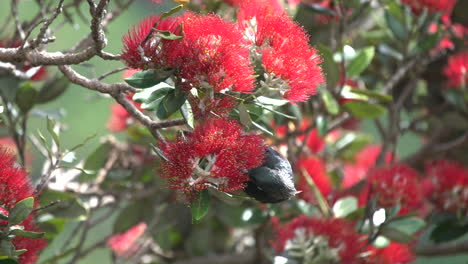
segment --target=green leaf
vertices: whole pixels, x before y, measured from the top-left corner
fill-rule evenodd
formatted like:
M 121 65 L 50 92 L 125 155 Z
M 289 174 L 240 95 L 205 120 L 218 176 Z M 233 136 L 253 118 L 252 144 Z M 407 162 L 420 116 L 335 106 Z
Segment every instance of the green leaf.
M 246 127 L 250 127 L 251 123 L 252 125 L 252 120 L 249 113 L 247 109 L 243 103 L 239 103 L 238 107 L 237 108 L 239 112 L 239 117 L 240 123 Z
M 160 30 L 156 29 L 157 33 L 154 35 L 157 37 L 168 40 L 175 40 L 180 39 L 183 37 L 174 34 L 170 31 L 164 30 Z
M 17 91 L 16 96 L 16 103 L 21 111 L 24 113 L 26 113 L 33 107 L 36 102 L 36 99 L 38 95 L 38 92 L 30 82 L 26 82 L 25 84 L 21 85 Z
M 373 47 L 366 47 L 358 52 L 355 58 L 351 60 L 351 61 L 348 65 L 346 70 L 349 78 L 350 77 L 356 76 L 360 74 L 368 67 L 372 60 L 375 54 L 375 48 Z
M 168 78 L 172 73 L 172 71 L 159 71 L 152 69 L 150 70 L 145 70 L 137 72 L 131 76 L 125 79 L 124 81 L 133 87 L 138 88 L 142 88 L 142 89 L 151 87 L 157 84 L 158 84 Z
M 181 10 L 183 9 L 183 5 L 179 5 L 175 7 L 168 11 L 161 14 L 160 19 L 162 19 L 166 18 L 175 14 Z
M 435 47 L 439 42 L 443 35 L 442 36 L 441 32 L 438 32 L 434 34 L 427 34 L 425 37 L 420 39 L 417 46 L 416 47 L 417 52 L 422 53 L 426 52 Z
M 444 221 L 438 224 L 432 231 L 430 235 L 430 237 L 433 241 L 437 243 L 446 242 L 457 239 L 463 236 L 468 233 L 468 224 L 464 224 L 464 225 L 459 223 L 454 219 L 450 220 Z
M 407 38 L 408 32 L 404 24 L 390 12 L 386 9 L 384 15 L 385 16 L 385 20 L 387 25 L 390 29 L 395 38 L 399 40 L 404 40 Z
M 373 98 L 377 100 L 382 103 L 388 103 L 392 101 L 393 99 L 393 97 L 389 95 L 379 93 L 374 91 L 368 90 L 350 89 L 350 92 L 356 94 L 360 95 L 364 95 L 368 97 Z
M 48 208 L 41 210 L 53 215 L 54 217 L 80 220 L 87 219 L 88 211 L 81 200 L 73 194 L 69 193 L 51 190 L 47 190 L 42 193 L 40 201 L 41 206 L 46 206 L 52 203 L 58 203 Z
M 252 125 L 256 127 L 256 128 L 269 135 L 272 136 L 275 134 L 272 132 L 264 126 L 256 122 L 252 121 Z
M 420 218 L 416 217 L 406 217 L 390 221 L 387 226 L 396 229 L 409 235 L 411 235 L 417 232 L 422 229 L 426 225 L 424 221 Z
M 165 119 L 180 109 L 183 104 L 185 103 L 186 99 L 186 95 L 182 92 L 175 89 L 171 89 L 173 90 L 168 91 L 166 95 L 167 96 L 164 96 L 158 108 L 157 113 L 156 113 L 159 119 Z
M 324 14 L 328 15 L 335 16 L 335 12 L 331 9 L 321 6 L 323 5 L 315 4 L 309 4 L 307 3 L 301 2 L 301 6 L 303 6 L 312 11 L 319 14 Z
M 186 122 L 188 126 L 192 129 L 194 129 L 195 124 L 195 120 L 191 105 L 190 104 L 188 100 L 182 105 L 181 110 L 182 115 Z
M 325 117 L 322 115 L 321 115 L 316 118 L 316 124 L 317 130 L 319 134 L 320 137 L 325 137 L 328 132 L 328 123 L 326 117 Z
M 316 47 L 317 48 L 321 55 L 322 60 L 322 64 L 321 65 L 326 77 L 327 85 L 327 87 L 335 87 L 338 83 L 340 79 L 340 71 L 338 66 L 335 62 L 333 58 L 333 54 L 331 50 L 325 46 L 321 44 Z
M 272 98 L 264 96 L 260 96 L 255 99 L 261 104 L 264 105 L 281 106 L 282 106 L 290 102 L 284 99 L 280 99 Z
M 8 220 L 8 216 L 7 215 L 0 212 L 0 220 Z
M 32 210 L 34 206 L 34 198 L 32 197 L 28 197 L 18 202 L 10 212 L 9 211 L 8 224 L 9 226 L 16 225 L 20 223 L 27 218 L 32 211 Z
M 337 218 L 342 218 L 346 217 L 358 209 L 358 202 L 356 198 L 352 196 L 348 196 L 340 199 L 336 201 L 332 208 L 333 215 Z
M 0 256 L 5 256 L 9 257 L 13 256 L 13 253 L 15 249 L 14 244 L 13 246 L 12 242 L 5 240 L 0 240 Z M 6 263 L 8 263 L 7 261 Z
M 388 226 L 384 226 L 380 228 L 380 234 L 389 239 L 392 241 L 400 243 L 409 243 L 413 241 L 414 239 L 412 236 L 395 228 L 393 228 Z
M 339 106 L 337 102 L 331 93 L 324 87 L 319 87 L 319 92 L 327 110 L 330 114 L 335 115 L 339 113 Z
M 65 91 L 68 87 L 70 83 L 70 82 L 66 76 L 62 76 L 58 78 L 56 77 L 50 80 L 49 80 L 40 88 L 39 93 L 36 100 L 36 103 L 40 103 L 40 104 L 49 102 L 55 99 L 64 93 Z
M 59 150 L 60 148 L 60 143 L 59 138 L 57 134 L 54 130 L 55 125 L 55 121 L 47 117 L 47 129 L 50 135 L 51 135 L 54 142 L 58 148 Z
M 151 111 L 157 110 L 163 99 L 173 88 L 165 87 L 152 92 L 148 98 L 142 103 L 141 107 L 146 110 Z
M 46 233 L 41 232 L 37 232 L 27 231 L 19 229 L 16 229 L 14 230 L 10 233 L 17 236 L 24 237 L 34 239 L 42 238 L 45 234 Z
M 383 248 L 387 247 L 390 243 L 390 240 L 387 238 L 383 236 L 378 236 L 375 240 L 373 244 L 376 248 Z
M 197 193 L 195 198 L 191 201 L 190 206 L 192 214 L 192 223 L 197 223 L 207 214 L 210 204 L 210 196 L 208 190 L 205 189 Z
M 374 119 L 379 117 L 386 113 L 386 108 L 380 105 L 357 101 L 351 101 L 353 102 L 348 102 L 343 105 L 344 108 L 350 113 L 354 116 L 358 118 L 363 118 Z
M 0 259 L 0 264 L 21 264 L 18 261 L 12 258 L 7 258 L 9 259 Z
M 311 176 L 309 174 L 304 168 L 302 168 L 302 172 L 307 183 L 311 189 L 316 200 L 319 208 L 324 215 L 329 216 L 330 214 L 330 207 L 327 201 L 321 192 Z
M 96 150 L 87 157 L 84 163 L 83 168 L 86 172 L 93 172 L 91 173 L 82 173 L 78 178 L 80 182 L 86 182 L 95 179 L 99 170 L 104 167 L 105 162 L 107 161 L 109 154 L 112 148 L 112 144 L 105 142 L 99 146 Z

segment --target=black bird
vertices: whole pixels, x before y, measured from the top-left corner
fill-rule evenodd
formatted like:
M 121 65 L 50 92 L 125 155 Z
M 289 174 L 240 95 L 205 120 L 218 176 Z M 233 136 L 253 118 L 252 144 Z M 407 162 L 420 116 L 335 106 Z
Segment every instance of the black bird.
M 288 160 L 284 158 L 276 151 L 270 147 L 267 147 L 265 153 L 264 163 L 259 167 L 249 170 L 248 174 L 250 179 L 247 183 L 247 185 L 244 189 L 247 195 L 248 195 L 263 203 L 278 203 L 289 199 L 299 192 L 295 189 L 292 169 Z

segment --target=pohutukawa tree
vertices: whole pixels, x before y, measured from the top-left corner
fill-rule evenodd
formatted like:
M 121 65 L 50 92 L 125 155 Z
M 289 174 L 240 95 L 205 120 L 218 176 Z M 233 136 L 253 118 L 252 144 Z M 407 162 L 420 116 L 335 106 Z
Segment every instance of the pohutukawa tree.
M 447 263 L 466 263 L 468 248 L 468 29 L 467 0 L 197 0 L 172 2 L 140 0 L 13 0 L 3 2 L 0 38 L 0 263 L 156 263 L 393 264 L 438 261 L 445 255 Z M 67 133 L 88 126 L 103 104 L 109 109 L 106 132 L 70 138 Z M 66 97 L 70 90 L 84 91 L 83 87 L 99 99 L 80 105 L 78 123 L 67 115 L 80 98 Z M 119 38 L 110 37 L 115 21 L 122 13 L 142 19 Z M 72 45 L 63 37 L 82 27 L 89 29 L 82 39 Z M 111 46 L 119 47 L 119 52 L 109 52 Z M 113 77 L 121 82 L 104 81 Z

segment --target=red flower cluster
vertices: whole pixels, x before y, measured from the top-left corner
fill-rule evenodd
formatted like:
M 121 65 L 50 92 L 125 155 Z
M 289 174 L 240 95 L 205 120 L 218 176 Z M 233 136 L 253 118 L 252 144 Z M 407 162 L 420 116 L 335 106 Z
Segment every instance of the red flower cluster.
M 468 169 L 455 162 L 442 160 L 440 161 L 432 162 L 426 166 L 426 172 L 427 180 L 425 183 L 425 194 L 435 205 L 439 210 L 451 212 L 455 214 L 468 215 Z
M 360 262 L 359 256 L 364 245 L 360 240 L 360 235 L 354 229 L 353 225 L 345 220 L 341 219 L 333 219 L 311 218 L 301 215 L 284 225 L 277 228 L 277 239 L 273 242 L 273 246 L 280 252 L 283 252 L 293 248 L 295 246 L 317 247 L 317 251 L 323 250 L 323 245 L 318 245 L 325 242 L 329 250 L 326 252 L 322 252 L 335 257 L 331 263 L 352 264 Z M 312 251 L 316 253 L 321 254 L 321 252 Z
M 447 78 L 449 82 L 449 87 L 454 88 L 458 88 L 464 86 L 468 84 L 468 51 L 466 51 L 449 57 L 448 62 L 444 70 L 444 73 Z
M 416 209 L 422 204 L 422 191 L 419 184 L 417 171 L 403 164 L 399 164 L 386 167 L 372 169 L 366 182 L 367 186 L 360 196 L 361 204 L 365 204 L 367 200 L 369 191 L 372 196 L 378 195 L 378 206 L 385 208 L 390 208 L 400 204 L 401 208 L 400 213 L 403 214 Z
M 213 186 L 222 191 L 231 191 L 243 188 L 245 183 L 248 179 L 247 170 L 258 167 L 262 164 L 265 149 L 262 138 L 257 135 L 243 133 L 241 126 L 235 121 L 223 119 L 218 119 L 214 120 L 208 120 L 195 127 L 194 131 L 185 137 L 182 136 L 177 139 L 162 146 L 163 151 L 168 160 L 162 164 L 162 176 L 169 179 L 171 188 L 180 190 L 189 195 L 195 191 L 201 190 Z
M 110 237 L 107 241 L 108 246 L 117 256 L 122 257 L 126 257 L 132 255 L 138 248 L 137 240 L 143 235 L 147 227 L 146 223 L 142 222 L 132 227 L 124 233 L 120 234 L 116 234 Z
M 211 88 L 216 92 L 222 92 L 228 90 L 240 92 L 250 91 L 254 88 L 253 84 L 254 80 L 253 68 L 250 66 L 249 53 L 241 33 L 234 24 L 228 22 L 215 15 L 203 16 L 188 12 L 182 17 L 161 19 L 155 15 L 144 20 L 128 34 L 124 38 L 125 45 L 122 57 L 126 60 L 127 64 L 134 68 L 158 68 L 170 67 L 175 69 L 175 74 L 178 78 L 180 87 L 187 91 L 193 88 Z M 176 40 L 165 40 L 151 35 L 148 41 L 144 41 L 152 27 L 156 23 L 156 29 L 169 31 L 177 35 L 183 34 L 183 38 Z M 178 30 L 183 27 L 183 31 Z
M 171 41 L 153 37 L 154 33 L 148 37 L 154 25 L 156 24 L 156 29 L 165 31 L 176 32 L 178 28 L 178 25 L 176 19 L 170 18 L 160 20 L 160 16 L 154 16 L 154 15 L 144 19 L 136 26 L 134 26 L 128 34 L 123 36 L 123 43 L 124 45 L 122 54 L 122 58 L 128 66 L 135 69 L 161 68 L 165 67 L 163 57 L 161 50 L 161 46 L 165 43 Z
M 349 187 L 357 183 L 365 177 L 367 173 L 375 164 L 380 153 L 381 149 L 381 145 L 369 145 L 356 154 L 354 163 L 351 163 L 344 166 L 344 176 L 342 184 L 343 187 Z M 388 152 L 385 157 L 385 161 L 388 162 L 392 160 L 392 155 Z
M 402 0 L 402 2 L 408 4 L 415 14 L 420 14 L 425 8 L 430 12 L 437 12 L 450 13 L 455 5 L 457 0 Z
M 298 186 L 298 190 L 302 192 L 299 195 L 300 198 L 310 203 L 316 203 L 315 196 L 308 183 L 306 177 L 310 177 L 325 198 L 331 193 L 333 188 L 331 180 L 327 174 L 324 162 L 318 157 L 311 156 L 307 158 L 301 159 L 297 162 L 298 169 L 300 176 Z M 304 175 L 304 169 L 308 175 Z
M 4 214 L 5 214 L 13 208 L 16 203 L 28 197 L 33 196 L 33 189 L 25 171 L 15 166 L 15 158 L 4 150 L 0 149 L 0 208 Z M 46 241 L 42 239 L 32 239 L 21 237 L 17 237 L 12 241 L 16 249 L 26 249 L 28 250 L 19 257 L 20 263 L 25 264 L 35 263 L 37 257 L 37 253 L 46 246 Z M 32 215 L 31 215 L 23 221 L 20 225 L 24 226 L 26 231 L 38 231 L 34 224 Z
M 403 264 L 410 263 L 416 259 L 416 258 L 411 249 L 408 245 L 391 242 L 387 247 L 380 249 L 371 249 L 371 255 L 365 262 L 365 264 Z
M 269 6 L 258 1 L 244 1 L 240 6 L 240 10 L 238 14 L 238 22 L 244 33 L 246 39 L 250 40 L 253 46 L 251 48 L 251 54 L 254 60 L 261 62 L 265 72 L 263 83 L 264 87 L 277 89 L 283 97 L 292 102 L 304 101 L 308 99 L 310 95 L 315 94 L 317 86 L 323 83 L 324 79 L 319 65 L 321 60 L 315 49 L 309 47 L 309 39 L 306 33 L 298 24 L 294 22 L 285 13 L 276 11 Z

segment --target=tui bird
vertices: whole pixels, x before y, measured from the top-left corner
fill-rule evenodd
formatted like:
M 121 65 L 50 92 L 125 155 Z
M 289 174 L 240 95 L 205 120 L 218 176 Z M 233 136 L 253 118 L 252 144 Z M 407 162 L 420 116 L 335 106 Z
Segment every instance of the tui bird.
M 284 158 L 276 151 L 270 147 L 267 147 L 265 153 L 264 163 L 259 167 L 252 169 L 248 171 L 249 179 L 247 185 L 244 189 L 245 193 L 250 196 L 263 203 L 278 203 L 289 199 L 298 193 L 294 186 L 293 172 L 290 164 L 288 160 Z

